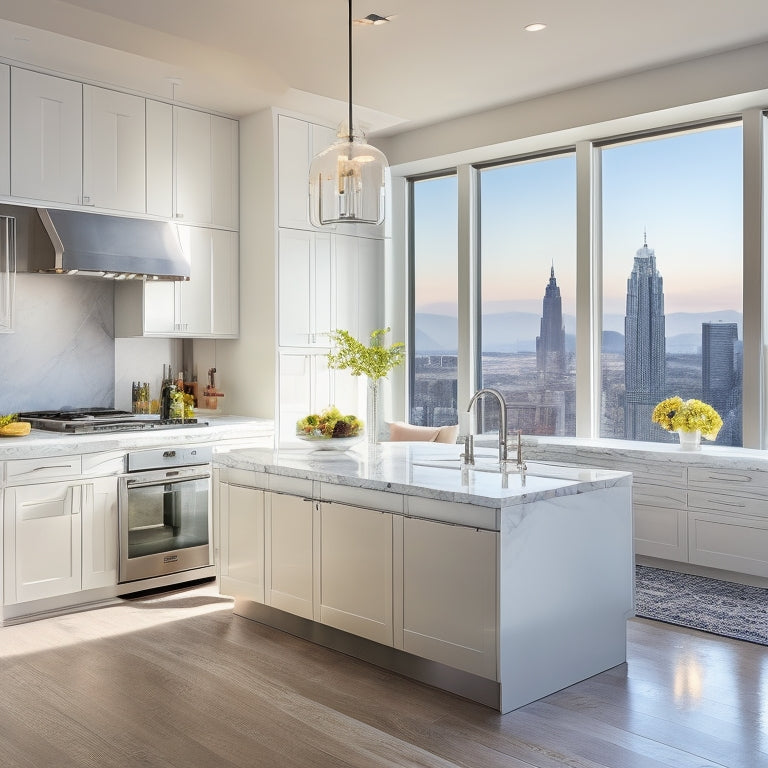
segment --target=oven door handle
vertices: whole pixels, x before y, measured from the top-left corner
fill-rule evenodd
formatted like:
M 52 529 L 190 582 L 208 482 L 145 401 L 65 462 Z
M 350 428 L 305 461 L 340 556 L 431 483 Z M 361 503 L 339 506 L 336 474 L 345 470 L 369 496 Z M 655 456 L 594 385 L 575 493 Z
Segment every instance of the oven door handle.
M 127 489 L 134 489 L 157 486 L 165 485 L 183 482 L 207 479 L 211 479 L 211 474 L 207 472 L 205 473 L 184 475 L 172 473 L 168 476 L 154 480 L 148 480 L 144 481 L 137 479 L 125 478 Z

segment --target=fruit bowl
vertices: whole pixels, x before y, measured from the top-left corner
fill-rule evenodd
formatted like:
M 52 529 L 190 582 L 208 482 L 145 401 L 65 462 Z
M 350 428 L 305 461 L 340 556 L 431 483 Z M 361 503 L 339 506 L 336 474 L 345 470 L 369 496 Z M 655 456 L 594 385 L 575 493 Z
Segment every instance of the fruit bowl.
M 341 437 L 337 438 L 300 433 L 296 436 L 301 440 L 310 444 L 313 450 L 342 451 L 347 450 L 362 440 L 362 435 L 360 434 L 350 437 Z

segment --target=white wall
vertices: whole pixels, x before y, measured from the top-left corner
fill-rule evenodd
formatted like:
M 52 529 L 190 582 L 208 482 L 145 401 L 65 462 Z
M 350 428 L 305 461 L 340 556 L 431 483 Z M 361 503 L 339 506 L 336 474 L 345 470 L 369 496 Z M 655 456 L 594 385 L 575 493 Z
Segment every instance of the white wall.
M 608 135 L 703 119 L 768 104 L 768 42 L 757 45 L 614 79 L 447 121 L 376 141 L 377 146 L 385 152 L 395 175 L 403 175 L 567 145 L 599 135 Z
M 159 400 L 163 366 L 171 365 L 174 373 L 182 369 L 182 341 L 178 339 L 148 338 L 117 338 L 114 345 L 115 387 L 114 395 L 116 408 L 131 411 L 131 386 L 133 381 L 148 382 L 150 387 L 150 398 Z

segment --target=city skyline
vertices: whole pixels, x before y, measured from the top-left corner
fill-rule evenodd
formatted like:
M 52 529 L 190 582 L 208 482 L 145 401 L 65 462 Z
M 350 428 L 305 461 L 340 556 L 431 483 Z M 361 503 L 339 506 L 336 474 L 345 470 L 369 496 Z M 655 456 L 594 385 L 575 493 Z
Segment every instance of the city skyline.
M 603 314 L 623 315 L 625 280 L 631 266 L 631 246 L 641 243 L 646 230 L 651 246 L 666 257 L 665 268 L 667 313 L 728 310 L 741 311 L 742 299 L 742 126 L 736 124 L 602 147 L 601 151 Z M 575 157 L 568 154 L 481 170 L 481 262 L 483 314 L 510 311 L 535 311 L 540 301 L 540 266 L 554 264 L 563 292 L 563 313 L 575 315 Z M 415 183 L 418 190 L 416 311 L 456 312 L 458 291 L 456 227 L 457 187 L 455 175 Z

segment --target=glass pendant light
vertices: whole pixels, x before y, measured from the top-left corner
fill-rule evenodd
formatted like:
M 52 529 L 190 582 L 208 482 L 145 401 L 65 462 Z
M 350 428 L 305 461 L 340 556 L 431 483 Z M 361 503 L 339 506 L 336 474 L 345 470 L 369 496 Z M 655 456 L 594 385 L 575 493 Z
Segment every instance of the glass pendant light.
M 349 90 L 348 123 L 345 128 L 340 129 L 337 142 L 315 156 L 311 162 L 309 175 L 310 217 L 312 224 L 316 226 L 344 223 L 380 224 L 384 218 L 386 170 L 388 166 L 386 158 L 381 151 L 366 143 L 364 134 L 353 129 L 352 111 L 352 0 L 348 0 L 349 14 L 348 37 L 349 65 Z

